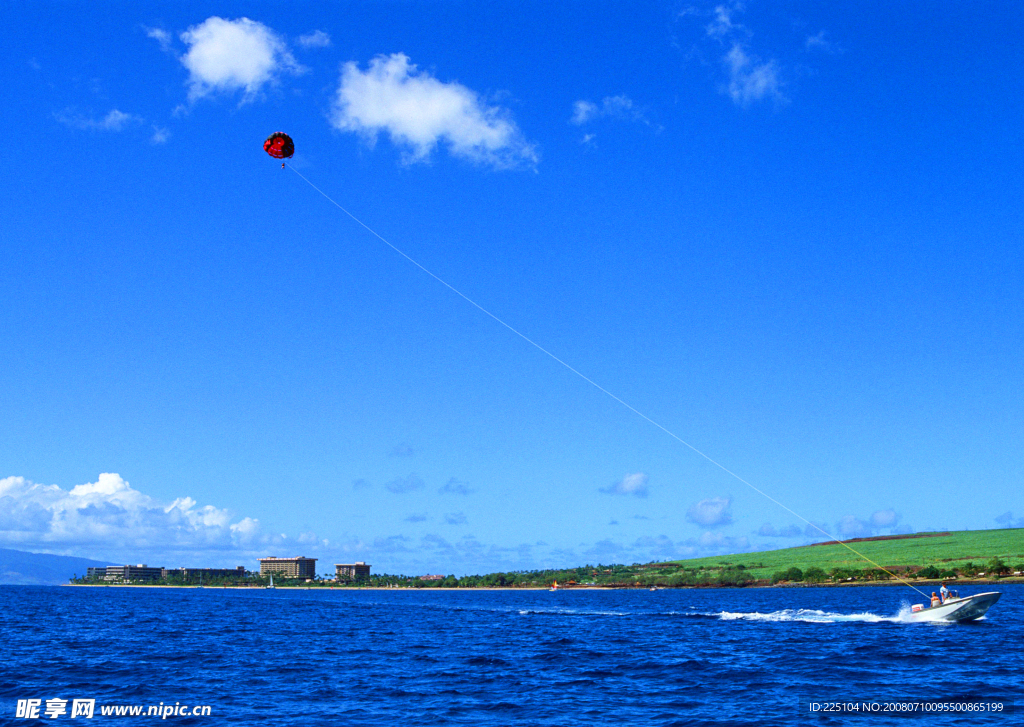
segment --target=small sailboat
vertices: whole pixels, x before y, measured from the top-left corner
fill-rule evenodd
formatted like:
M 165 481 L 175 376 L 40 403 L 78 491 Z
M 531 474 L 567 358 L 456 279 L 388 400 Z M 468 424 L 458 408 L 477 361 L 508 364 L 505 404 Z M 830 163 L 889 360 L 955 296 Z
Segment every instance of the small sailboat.
M 550 591 L 555 591 L 559 590 L 559 587 L 557 581 L 553 581 L 553 583 L 550 589 Z
M 268 589 L 274 589 L 276 588 L 274 584 L 273 578 L 273 574 L 271 572 L 270 577 L 270 579 L 269 584 L 265 587 Z

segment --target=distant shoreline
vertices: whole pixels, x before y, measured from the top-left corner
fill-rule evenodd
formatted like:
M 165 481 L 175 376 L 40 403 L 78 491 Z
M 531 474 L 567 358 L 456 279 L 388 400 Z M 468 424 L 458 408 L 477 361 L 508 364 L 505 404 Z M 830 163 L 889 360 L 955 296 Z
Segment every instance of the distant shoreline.
M 261 591 L 266 590 L 366 591 L 396 591 L 409 592 L 424 591 L 451 592 L 496 591 L 551 591 L 549 587 L 534 586 L 518 587 L 456 587 L 452 588 L 428 586 L 418 587 L 346 586 L 341 587 L 321 586 L 276 586 L 273 590 L 260 586 L 211 586 L 153 584 L 84 584 L 66 583 L 61 586 L 95 588 L 190 589 Z M 789 583 L 738 585 L 658 586 L 655 590 L 725 590 L 775 588 L 805 588 L 824 587 L 828 588 L 888 586 L 896 587 L 908 585 L 899 581 L 826 583 Z M 937 589 L 944 582 L 951 586 L 968 585 L 997 585 L 1003 583 L 1024 584 L 1024 577 L 1007 577 L 996 580 L 984 579 L 959 579 L 908 581 L 910 585 Z M 651 590 L 649 586 L 560 586 L 556 591 L 602 591 L 621 590 L 638 591 Z

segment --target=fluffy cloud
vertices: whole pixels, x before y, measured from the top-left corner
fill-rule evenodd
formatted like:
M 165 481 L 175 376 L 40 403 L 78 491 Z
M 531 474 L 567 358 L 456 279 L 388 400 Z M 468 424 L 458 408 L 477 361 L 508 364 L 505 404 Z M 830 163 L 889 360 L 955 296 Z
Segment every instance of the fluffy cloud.
M 101 119 L 93 119 L 73 112 L 69 109 L 54 115 L 58 122 L 74 128 L 117 132 L 123 130 L 130 125 L 141 123 L 142 118 L 133 114 L 123 112 L 115 108 L 110 111 Z
M 213 94 L 243 91 L 243 103 L 253 100 L 266 85 L 275 83 L 283 73 L 298 74 L 306 71 L 294 59 L 282 38 L 264 24 L 243 17 L 237 20 L 229 20 L 214 16 L 182 33 L 180 37 L 189 49 L 180 60 L 189 72 L 189 99 L 193 101 Z
M 460 512 L 446 514 L 444 517 L 445 523 L 449 525 L 463 525 L 467 523 L 467 518 L 465 514 Z
M 648 484 L 648 477 L 645 473 L 626 474 L 620 481 L 605 488 L 600 488 L 599 492 L 616 495 L 630 495 L 641 498 L 645 498 L 649 495 Z
M 526 141 L 506 108 L 486 104 L 474 91 L 456 82 L 445 83 L 418 69 L 403 53 L 375 57 L 364 72 L 353 61 L 343 65 L 340 82 L 331 116 L 331 124 L 339 130 L 361 133 L 372 145 L 380 132 L 387 133 L 393 143 L 408 150 L 404 160 L 408 163 L 426 161 L 439 144 L 445 145 L 453 155 L 499 168 L 534 167 L 539 159 L 533 146 Z
M 385 488 L 390 492 L 397 494 L 404 494 L 424 487 L 426 483 L 417 475 L 413 473 L 404 478 L 398 478 L 385 484 Z
M 727 93 L 738 106 L 746 107 L 757 101 L 769 98 L 779 101 L 786 100 L 781 92 L 780 69 L 776 61 L 772 60 L 763 62 L 749 55 L 739 43 L 735 43 L 724 57 L 723 61 L 729 73 Z
M 762 60 L 749 50 L 750 40 L 753 35 L 750 29 L 735 19 L 744 9 L 740 2 L 715 6 L 710 21 L 704 27 L 705 36 L 724 50 L 721 60 L 726 70 L 728 79 L 721 90 L 728 95 L 736 105 L 746 108 L 758 101 L 771 100 L 780 103 L 787 101 L 782 92 L 782 80 L 781 67 L 775 59 Z
M 842 539 L 869 537 L 874 534 L 874 530 L 869 522 L 855 517 L 856 516 L 849 515 L 842 518 L 837 524 L 835 534 Z
M 321 30 L 317 30 L 310 33 L 303 35 L 298 38 L 298 44 L 306 48 L 323 48 L 331 46 L 331 39 L 329 34 Z
M 690 507 L 687 511 L 686 517 L 688 521 L 706 528 L 729 524 L 733 521 L 730 510 L 731 498 L 727 497 L 720 497 L 701 500 Z
M 895 510 L 891 509 L 877 510 L 871 515 L 870 522 L 876 528 L 892 528 L 896 526 L 901 517 Z
M 13 548 L 64 552 L 123 561 L 152 556 L 160 558 L 188 558 L 215 551 L 220 558 L 230 560 L 250 554 L 252 549 L 283 543 L 283 537 L 262 535 L 258 521 L 247 517 L 236 521 L 229 511 L 209 505 L 201 506 L 191 497 L 180 497 L 169 503 L 163 503 L 133 488 L 116 473 L 102 473 L 96 482 L 81 484 L 67 490 L 55 485 L 36 484 L 21 477 L 10 477 L 0 480 L 0 543 Z

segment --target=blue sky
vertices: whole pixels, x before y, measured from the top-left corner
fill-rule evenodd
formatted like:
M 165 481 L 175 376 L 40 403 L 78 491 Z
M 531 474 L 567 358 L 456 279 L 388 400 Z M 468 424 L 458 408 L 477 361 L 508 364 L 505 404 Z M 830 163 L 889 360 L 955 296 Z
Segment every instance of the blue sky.
M 805 518 L 842 537 L 924 530 L 1022 526 L 1022 152 L 1024 11 L 1016 5 L 756 3 L 357 3 L 199 3 L 28 4 L 4 55 L 5 221 L 0 230 L 0 504 L 0 546 L 160 565 L 247 565 L 264 554 L 316 556 L 322 565 L 364 559 L 380 572 L 463 573 L 706 555 L 809 543 L 806 524 L 695 454 L 514 335 L 390 249 L 261 150 L 264 138 L 281 129 L 295 138 L 293 168 L 377 233 L 512 327 Z

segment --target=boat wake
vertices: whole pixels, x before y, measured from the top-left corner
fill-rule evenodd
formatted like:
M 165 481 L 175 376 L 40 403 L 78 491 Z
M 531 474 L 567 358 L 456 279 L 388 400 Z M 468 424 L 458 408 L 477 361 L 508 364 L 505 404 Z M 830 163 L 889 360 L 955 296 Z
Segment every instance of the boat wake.
M 823 624 L 828 623 L 924 623 L 947 625 L 952 622 L 939 619 L 933 620 L 913 618 L 910 605 L 905 603 L 896 614 L 888 616 L 867 612 L 851 614 L 844 614 L 813 609 L 787 609 L 768 613 L 752 612 L 730 612 L 724 611 L 713 614 L 699 614 L 716 617 L 723 621 L 738 620 L 768 622 L 798 622 Z
M 768 613 L 752 612 L 721 612 L 715 615 L 723 621 L 738 620 L 769 622 L 839 623 L 865 623 L 902 622 L 901 613 L 894 616 L 884 616 L 868 612 L 853 614 L 845 614 L 830 612 L 814 609 L 787 609 Z
M 556 616 L 560 615 L 581 616 L 627 616 L 632 614 L 628 612 L 619 611 L 583 609 L 559 608 L 526 608 L 524 609 L 515 609 L 519 615 L 533 615 Z

